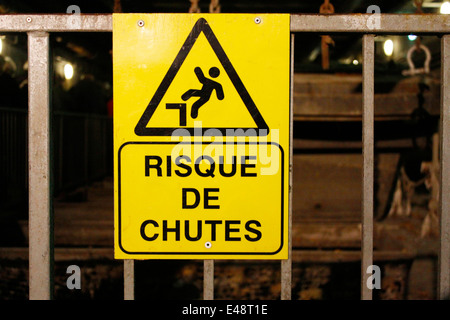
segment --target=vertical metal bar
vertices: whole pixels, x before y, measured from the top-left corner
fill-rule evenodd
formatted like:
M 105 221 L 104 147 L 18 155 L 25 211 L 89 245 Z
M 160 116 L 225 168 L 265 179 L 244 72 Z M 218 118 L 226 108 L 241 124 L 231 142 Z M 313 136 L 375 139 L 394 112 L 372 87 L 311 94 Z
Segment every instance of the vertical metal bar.
M 204 260 L 204 277 L 203 292 L 203 296 L 204 300 L 214 300 L 214 260 Z
M 432 137 L 432 167 L 431 165 L 432 174 L 431 176 L 436 178 L 431 179 L 431 199 L 437 204 L 439 204 L 439 167 L 440 163 L 439 158 L 439 152 L 440 144 L 439 131 L 438 133 L 434 133 Z
M 367 285 L 367 279 L 372 274 L 367 273 L 368 269 L 373 263 L 373 223 L 374 167 L 374 35 L 363 35 L 363 70 L 362 125 L 363 156 L 362 195 L 362 224 L 361 249 L 362 253 L 361 270 L 361 298 L 364 300 L 372 300 L 372 291 Z
M 63 160 L 64 152 L 63 154 L 64 142 L 64 117 L 61 113 L 61 115 L 58 115 L 59 119 L 59 135 L 58 139 L 59 143 L 58 148 L 58 152 L 59 160 L 58 158 L 59 166 L 58 170 L 59 172 L 59 178 L 58 176 L 59 187 L 58 185 L 59 190 L 62 190 L 63 184 L 63 177 L 64 167 L 63 169 L 64 164 Z
M 293 167 L 293 116 L 294 76 L 294 42 L 295 36 L 292 32 L 291 36 L 290 67 L 290 120 L 289 155 L 289 199 L 288 234 L 288 259 L 281 262 L 281 300 L 291 300 L 292 286 L 292 216 L 292 209 Z
M 450 35 L 446 35 L 442 37 L 441 48 L 441 100 L 440 143 L 441 158 L 440 167 L 440 221 L 440 240 L 439 263 L 439 272 L 438 295 L 440 300 L 450 299 L 450 84 Z
M 53 224 L 51 210 L 50 185 L 50 128 L 49 95 L 49 34 L 45 32 L 28 32 L 28 53 L 29 69 L 28 73 L 29 89 L 28 137 L 29 145 L 28 151 L 29 157 L 29 299 L 47 300 L 52 298 L 53 288 L 52 264 L 53 260 Z
M 104 176 L 107 176 L 109 172 L 108 171 L 108 160 L 107 162 L 108 156 L 107 158 L 108 150 L 107 130 L 107 123 L 108 119 L 101 119 L 100 125 L 101 123 L 102 141 L 103 148 L 102 152 L 102 156 L 103 172 Z
M 124 260 L 124 300 L 134 300 L 135 298 L 135 285 L 134 264 L 134 260 Z
M 89 130 L 90 120 L 88 115 L 85 115 L 83 119 L 84 121 L 84 173 L 83 171 L 84 177 L 84 182 L 85 194 L 86 196 L 88 192 L 89 176 Z
M 6 169 L 8 174 L 12 171 L 10 171 L 11 161 L 12 163 L 11 156 L 11 151 L 10 153 L 11 145 L 11 138 L 10 140 L 11 134 L 11 125 L 10 121 L 11 117 L 11 113 L 10 111 L 7 115 L 6 122 L 7 129 L 6 144 L 6 151 L 9 156 L 10 156 L 10 160 L 7 163 Z

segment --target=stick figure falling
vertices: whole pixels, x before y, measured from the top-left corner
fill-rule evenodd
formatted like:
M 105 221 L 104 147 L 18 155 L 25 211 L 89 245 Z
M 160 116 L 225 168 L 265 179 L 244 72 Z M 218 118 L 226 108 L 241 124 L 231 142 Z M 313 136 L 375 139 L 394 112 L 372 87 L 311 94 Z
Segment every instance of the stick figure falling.
M 191 116 L 193 119 L 197 118 L 199 108 L 209 101 L 214 90 L 216 91 L 216 95 L 219 100 L 224 100 L 224 94 L 223 89 L 221 84 L 211 79 L 205 77 L 200 67 L 195 67 L 194 71 L 199 81 L 203 85 L 201 89 L 191 89 L 185 92 L 181 97 L 183 101 L 186 101 L 192 97 L 201 97 L 192 105 L 191 112 Z M 209 68 L 209 74 L 212 78 L 216 78 L 220 75 L 220 70 L 216 67 Z

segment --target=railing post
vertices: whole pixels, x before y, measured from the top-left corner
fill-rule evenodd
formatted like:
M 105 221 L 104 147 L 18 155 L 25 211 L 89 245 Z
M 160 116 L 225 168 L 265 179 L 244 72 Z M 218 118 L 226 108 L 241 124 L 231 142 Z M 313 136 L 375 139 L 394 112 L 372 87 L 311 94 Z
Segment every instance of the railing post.
M 290 121 L 290 133 L 289 164 L 289 198 L 288 231 L 288 259 L 281 262 L 281 300 L 291 300 L 292 290 L 292 211 L 293 165 L 293 121 L 294 89 L 294 42 L 295 36 L 292 32 L 291 36 L 290 55 Z
M 214 260 L 204 260 L 204 271 L 203 269 L 204 276 L 203 295 L 203 299 L 206 300 L 214 300 Z
M 363 36 L 363 97 L 362 124 L 363 128 L 362 132 L 363 148 L 362 201 L 362 217 L 361 240 L 362 261 L 361 262 L 361 296 L 362 300 L 372 300 L 372 291 L 367 285 L 367 280 L 370 275 L 367 273 L 368 267 L 373 264 L 373 220 L 374 180 L 374 53 L 374 35 L 368 34 Z
M 450 84 L 450 35 L 444 35 L 442 39 L 441 48 L 441 92 L 440 137 L 440 152 L 441 156 L 440 167 L 440 194 L 439 198 L 440 216 L 440 238 L 438 286 L 438 297 L 442 300 L 450 299 Z
M 134 300 L 135 298 L 135 276 L 134 271 L 135 269 L 134 264 L 134 260 L 124 260 L 124 300 Z
M 45 32 L 28 32 L 28 59 L 29 65 L 28 78 L 29 84 L 28 91 L 29 99 L 28 122 L 29 186 L 29 298 L 33 300 L 48 300 L 52 298 L 53 292 L 53 229 L 50 187 L 50 122 L 49 99 L 49 34 Z

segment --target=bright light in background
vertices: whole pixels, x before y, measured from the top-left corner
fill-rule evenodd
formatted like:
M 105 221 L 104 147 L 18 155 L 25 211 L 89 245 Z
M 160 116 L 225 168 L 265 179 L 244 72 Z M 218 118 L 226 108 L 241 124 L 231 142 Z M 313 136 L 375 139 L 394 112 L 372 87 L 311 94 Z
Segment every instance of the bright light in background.
M 64 69 L 64 73 L 65 79 L 69 80 L 72 79 L 74 72 L 74 70 L 71 64 L 70 63 L 66 63 L 68 64 L 65 64 Z
M 352 63 L 354 64 L 352 65 L 358 65 L 359 63 L 359 61 L 355 59 L 354 59 Z
M 0 55 L 2 53 L 3 45 L 3 41 L 0 37 Z
M 450 2 L 448 1 L 447 1 L 443 3 L 442 4 L 440 8 L 440 13 L 443 14 L 450 14 Z
M 408 35 L 408 39 L 411 41 L 413 41 L 417 39 L 417 36 L 412 34 L 410 35 Z
M 394 46 L 394 45 L 393 41 L 389 39 L 384 42 L 384 51 L 386 55 L 387 56 L 391 56 L 393 52 Z

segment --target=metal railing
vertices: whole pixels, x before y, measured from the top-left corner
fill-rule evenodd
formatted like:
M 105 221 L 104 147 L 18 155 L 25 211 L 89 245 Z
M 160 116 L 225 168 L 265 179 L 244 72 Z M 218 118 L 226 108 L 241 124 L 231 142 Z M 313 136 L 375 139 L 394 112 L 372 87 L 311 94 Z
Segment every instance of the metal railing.
M 18 108 L 12 108 L 0 107 L 0 208 L 13 206 L 27 200 L 26 195 L 28 185 L 27 156 L 27 113 L 26 109 Z
M 54 169 L 53 190 L 55 195 L 61 192 L 70 191 L 79 187 L 86 187 L 91 183 L 112 174 L 112 118 L 103 115 L 57 111 L 52 113 L 52 131 L 53 135 L 52 139 L 53 147 Z
M 374 179 L 373 175 L 374 155 L 374 36 L 381 34 L 425 34 L 442 36 L 441 45 L 442 58 L 441 69 L 442 78 L 440 136 L 440 241 L 438 283 L 438 296 L 441 300 L 450 298 L 450 97 L 450 17 L 446 15 L 423 14 L 419 15 L 393 14 L 377 14 L 378 23 L 376 27 L 370 22 L 374 14 L 317 15 L 291 14 L 290 32 L 295 33 L 311 32 L 328 34 L 339 33 L 360 33 L 363 38 L 363 161 L 362 232 L 361 295 L 362 299 L 372 299 L 372 291 L 365 285 L 369 275 L 366 271 L 373 261 L 373 207 Z M 51 262 L 53 258 L 53 251 L 51 239 L 50 166 L 49 93 L 49 32 L 112 32 L 112 15 L 81 15 L 75 24 L 69 15 L 20 15 L 0 15 L 0 32 L 28 32 L 29 90 L 29 125 L 28 129 L 29 151 L 29 229 L 30 299 L 50 299 L 52 295 L 52 277 Z M 292 256 L 290 243 L 289 260 L 282 260 L 281 299 L 291 299 L 291 278 Z M 134 299 L 134 264 L 132 260 L 124 262 L 124 275 L 125 299 Z M 204 282 L 204 298 L 213 299 L 213 261 L 205 259 Z M 291 80 L 291 109 L 293 84 Z M 292 175 L 289 183 L 292 188 Z M 290 217 L 293 212 L 290 205 Z
M 91 183 L 112 174 L 112 118 L 105 115 L 88 114 L 57 111 L 52 113 L 53 182 L 53 197 L 63 192 L 70 192 L 77 188 L 86 187 Z M 0 193 L 1 207 L 11 207 L 27 201 L 28 177 L 28 161 L 27 110 L 22 108 L 10 108 L 0 107 Z

